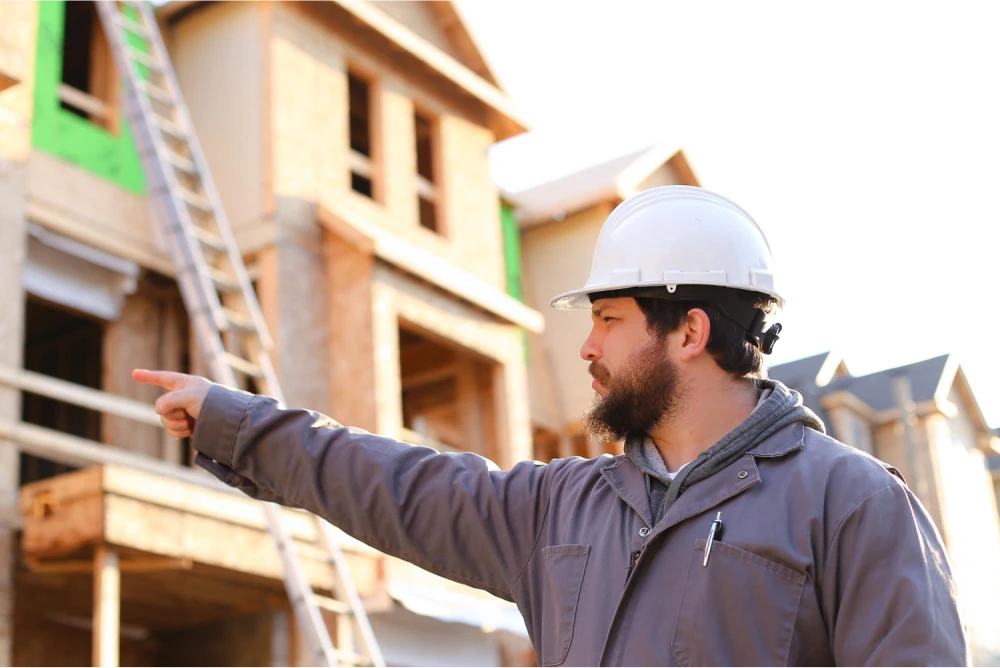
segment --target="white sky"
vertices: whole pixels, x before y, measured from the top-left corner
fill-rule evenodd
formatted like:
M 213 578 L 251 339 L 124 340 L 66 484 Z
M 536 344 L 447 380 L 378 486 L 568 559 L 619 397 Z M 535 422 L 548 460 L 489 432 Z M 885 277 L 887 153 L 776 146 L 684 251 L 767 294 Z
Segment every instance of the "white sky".
M 755 217 L 767 233 L 783 276 L 781 288 L 789 303 L 783 315 L 785 331 L 770 362 L 779 363 L 834 348 L 843 353 L 853 374 L 859 375 L 947 353 L 957 353 L 990 424 L 1000 427 L 1000 311 L 998 267 L 1000 167 L 1000 6 L 971 3 L 744 3 L 483 1 L 463 0 L 458 3 L 509 93 L 536 133 L 495 147 L 491 155 L 497 182 L 513 190 L 662 139 L 681 143 L 703 185 L 735 200 Z

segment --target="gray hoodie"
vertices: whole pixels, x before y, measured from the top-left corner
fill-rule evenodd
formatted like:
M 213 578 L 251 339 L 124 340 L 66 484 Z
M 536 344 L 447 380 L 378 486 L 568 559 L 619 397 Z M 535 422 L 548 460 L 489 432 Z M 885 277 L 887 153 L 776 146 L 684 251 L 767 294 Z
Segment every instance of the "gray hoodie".
M 764 379 L 757 382 L 761 392 L 757 406 L 747 419 L 712 446 L 701 453 L 694 461 L 687 465 L 672 479 L 658 450 L 649 438 L 629 440 L 625 446 L 625 454 L 645 475 L 654 523 L 658 522 L 677 498 L 687 487 L 724 469 L 757 444 L 787 425 L 798 422 L 825 435 L 825 427 L 817 415 L 803 404 L 801 394 L 774 380 Z

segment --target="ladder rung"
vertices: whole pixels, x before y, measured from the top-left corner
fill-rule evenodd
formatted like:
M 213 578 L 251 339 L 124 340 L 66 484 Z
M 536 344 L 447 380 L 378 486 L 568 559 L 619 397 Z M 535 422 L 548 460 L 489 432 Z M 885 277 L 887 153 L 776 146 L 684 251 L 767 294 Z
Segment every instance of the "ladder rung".
M 184 134 L 180 127 L 171 121 L 160 116 L 154 114 L 154 123 L 162 132 L 171 136 L 179 140 L 185 140 Z
M 166 105 L 173 105 L 174 101 L 168 90 L 143 79 L 140 83 L 142 88 L 150 98 L 154 99 Z
M 256 331 L 254 323 L 252 319 L 232 309 L 222 307 L 222 313 L 225 319 L 232 329 L 250 333 Z
M 208 267 L 208 276 L 219 290 L 231 292 L 237 292 L 241 291 L 241 285 L 236 278 L 220 270 L 213 267 Z
M 352 666 L 370 666 L 371 664 L 369 659 L 360 655 L 342 651 L 334 648 L 334 654 L 340 664 Z
M 123 15 L 119 15 L 117 21 L 118 23 L 123 29 L 145 38 L 148 38 L 150 34 L 148 30 L 141 24 Z
M 127 49 L 129 57 L 136 62 L 151 70 L 162 73 L 163 69 L 159 62 L 151 55 L 145 52 L 139 50 L 133 47 Z
M 227 351 L 225 355 L 227 364 L 233 369 L 256 379 L 264 378 L 261 368 L 256 364 Z
M 314 599 L 319 607 L 336 614 L 353 615 L 354 611 L 348 603 L 340 600 L 314 593 Z
M 192 233 L 199 242 L 217 252 L 226 252 L 225 242 L 222 238 L 203 228 L 195 226 Z
M 180 192 L 181 198 L 190 206 L 206 213 L 213 213 L 211 205 L 208 199 L 181 187 Z
M 172 151 L 168 151 L 167 153 L 169 161 L 178 169 L 186 173 L 197 176 L 198 175 L 198 171 L 193 161 L 178 154 Z

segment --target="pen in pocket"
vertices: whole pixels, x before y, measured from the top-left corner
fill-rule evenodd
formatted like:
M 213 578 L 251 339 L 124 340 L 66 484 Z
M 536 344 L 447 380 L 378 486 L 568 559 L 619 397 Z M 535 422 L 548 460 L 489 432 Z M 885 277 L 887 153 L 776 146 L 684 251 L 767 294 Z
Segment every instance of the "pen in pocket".
M 703 563 L 703 567 L 707 567 L 708 562 L 714 540 L 721 538 L 722 528 L 722 513 L 718 512 L 717 518 L 712 523 L 709 532 L 705 548 Z

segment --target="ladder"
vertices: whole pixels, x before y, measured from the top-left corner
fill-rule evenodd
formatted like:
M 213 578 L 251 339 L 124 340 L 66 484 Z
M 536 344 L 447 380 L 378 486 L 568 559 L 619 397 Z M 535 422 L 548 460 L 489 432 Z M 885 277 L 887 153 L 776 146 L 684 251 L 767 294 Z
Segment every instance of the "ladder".
M 140 149 L 154 212 L 170 251 L 184 303 L 214 381 L 236 388 L 239 380 L 255 383 L 257 390 L 285 403 L 268 351 L 273 348 L 256 295 L 205 160 L 150 4 L 139 1 L 99 0 L 95 3 L 124 86 L 125 107 Z M 386 665 L 332 526 L 316 517 L 318 537 L 332 574 L 336 599 L 314 594 L 278 505 L 261 503 L 283 567 L 284 583 L 296 617 L 317 665 Z M 339 644 L 335 647 L 320 608 L 336 615 Z M 355 630 L 361 641 L 359 651 L 347 649 L 355 645 Z

